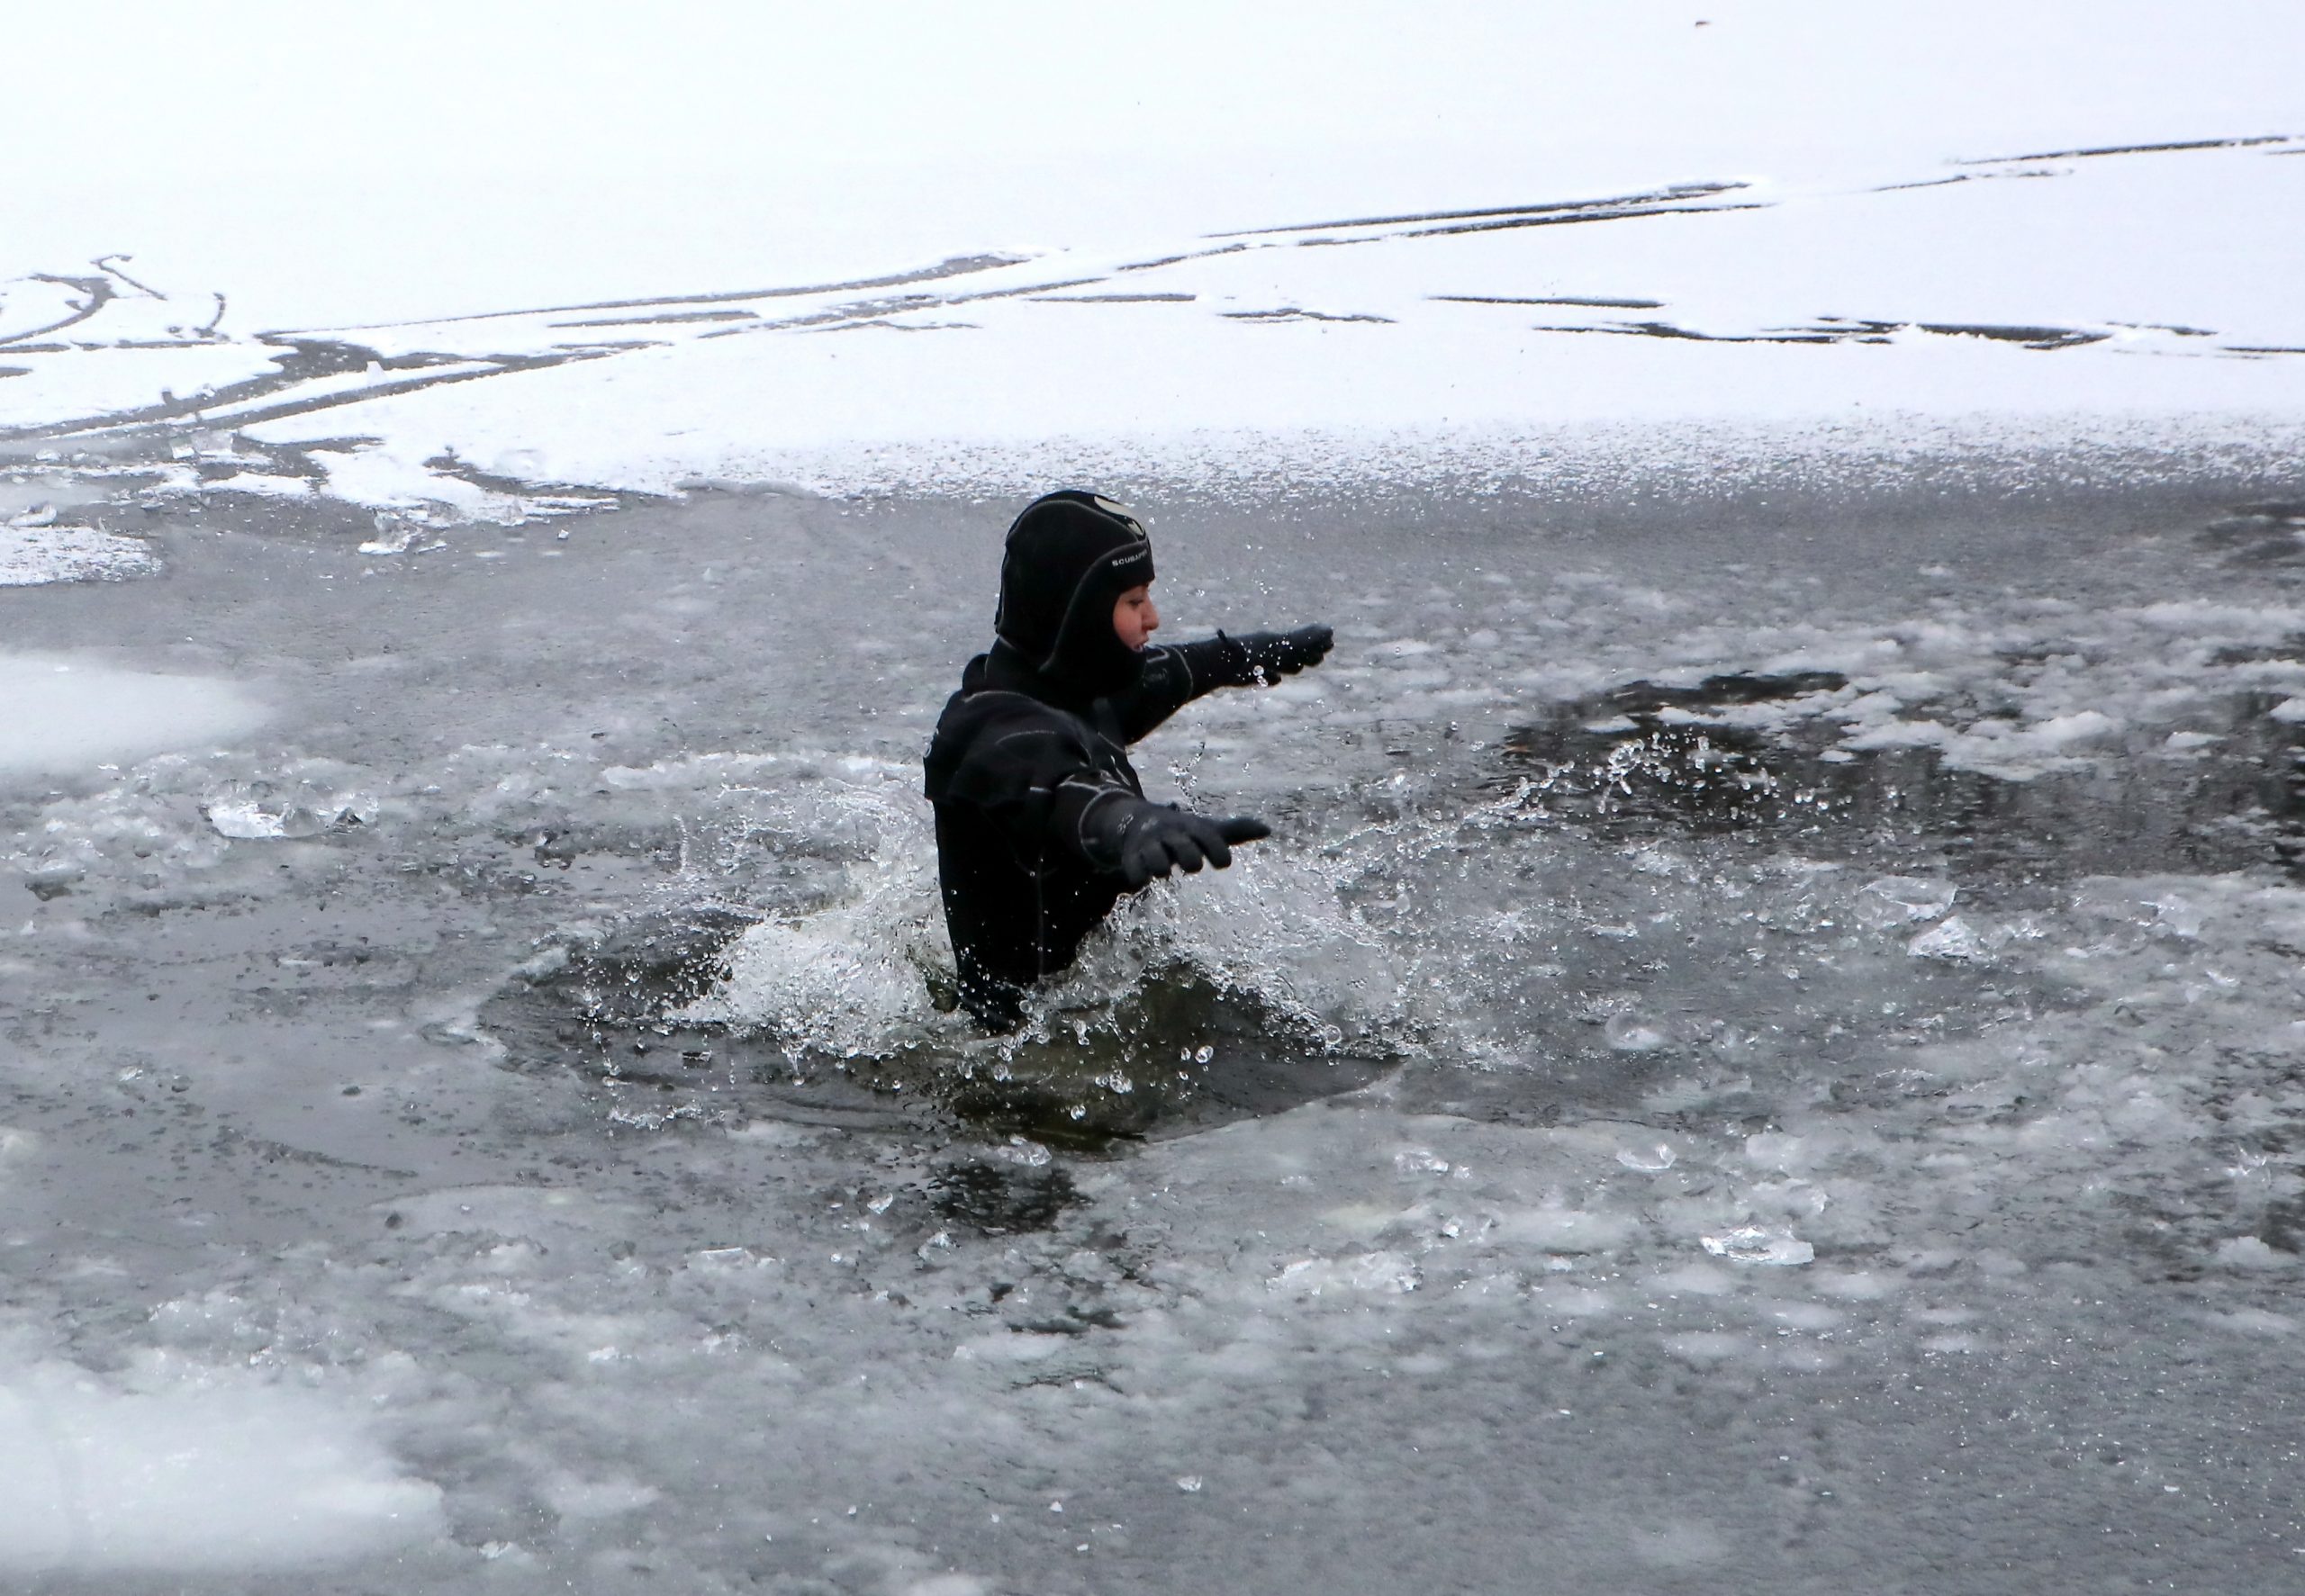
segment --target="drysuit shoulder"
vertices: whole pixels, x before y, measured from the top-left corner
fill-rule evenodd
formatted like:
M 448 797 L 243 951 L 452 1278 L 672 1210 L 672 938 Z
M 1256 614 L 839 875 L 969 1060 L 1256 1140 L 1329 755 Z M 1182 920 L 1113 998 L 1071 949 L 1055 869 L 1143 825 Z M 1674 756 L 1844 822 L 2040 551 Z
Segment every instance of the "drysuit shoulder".
M 1048 795 L 1068 777 L 1097 766 L 1093 731 L 1076 717 L 1019 692 L 989 690 L 955 694 L 941 717 L 925 761 L 925 795 L 934 803 L 960 802 L 997 812 Z

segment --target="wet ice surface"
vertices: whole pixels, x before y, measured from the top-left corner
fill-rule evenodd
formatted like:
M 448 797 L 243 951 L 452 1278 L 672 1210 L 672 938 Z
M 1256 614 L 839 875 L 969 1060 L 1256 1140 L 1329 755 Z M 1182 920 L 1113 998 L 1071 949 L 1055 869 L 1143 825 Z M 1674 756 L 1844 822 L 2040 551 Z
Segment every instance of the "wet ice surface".
M 10 645 L 54 660 L 240 683 L 274 718 L 131 764 L 6 780 L 0 1101 L 3 1561 L 49 1589 L 1008 1591 L 2038 1588 L 2053 1555 L 2065 1588 L 2288 1589 L 2305 1536 L 2293 1508 L 2305 892 L 2294 874 L 2305 613 L 2279 483 L 2219 484 L 2160 462 L 2084 489 L 2045 467 L 1939 475 L 1882 494 L 1188 502 L 1147 494 L 1174 631 L 1329 618 L 1340 645 L 1317 673 L 1192 707 L 1140 751 L 1149 785 L 1277 823 L 1238 868 L 1144 902 L 1014 1047 L 975 1040 L 933 1001 L 945 968 L 914 760 L 963 656 L 981 644 L 1004 505 L 741 498 L 455 535 L 421 561 L 361 554 L 362 531 L 207 508 L 154 534 L 164 577 L 10 595 Z M 212 1492 L 228 1472 L 283 1509 L 240 1516 Z

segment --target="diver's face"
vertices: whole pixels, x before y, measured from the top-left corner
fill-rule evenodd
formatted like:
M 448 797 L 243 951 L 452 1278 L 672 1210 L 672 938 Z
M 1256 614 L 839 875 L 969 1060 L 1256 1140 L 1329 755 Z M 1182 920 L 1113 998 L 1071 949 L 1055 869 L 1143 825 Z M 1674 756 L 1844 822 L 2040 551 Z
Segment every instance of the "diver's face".
M 1122 593 L 1116 603 L 1113 618 L 1114 630 L 1120 641 L 1132 651 L 1143 651 L 1150 636 L 1160 626 L 1160 617 L 1151 597 L 1148 584 L 1140 584 Z

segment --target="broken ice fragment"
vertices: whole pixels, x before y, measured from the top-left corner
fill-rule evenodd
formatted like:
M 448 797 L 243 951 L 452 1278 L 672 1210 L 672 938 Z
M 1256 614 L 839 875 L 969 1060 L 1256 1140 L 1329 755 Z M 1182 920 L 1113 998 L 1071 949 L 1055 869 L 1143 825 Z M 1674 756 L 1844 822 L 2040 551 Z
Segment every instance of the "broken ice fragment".
M 266 810 L 251 800 L 228 800 L 210 804 L 206 810 L 211 823 L 219 833 L 228 837 L 241 840 L 276 839 L 285 835 L 281 815 Z
M 1961 916 L 1953 915 L 1929 930 L 1915 935 L 1907 944 L 1907 951 L 1913 956 L 1957 961 L 1973 960 L 1982 958 L 1987 950 L 1984 941 Z
M 1663 1031 L 1630 1014 L 1620 1014 L 1610 1016 L 1604 1023 L 1604 1033 L 1608 1045 L 1614 1050 L 1628 1052 L 1644 1052 L 1656 1050 L 1667 1045 L 1668 1038 Z
M 2218 1244 L 2214 1250 L 2218 1261 L 2228 1267 L 2245 1269 L 2272 1269 L 2282 1267 L 2294 1261 L 2293 1256 L 2276 1250 L 2257 1236 L 2241 1236 L 2228 1239 Z
M 1699 1239 L 1707 1252 L 1734 1262 L 1760 1265 L 1785 1266 L 1806 1265 L 1814 1259 L 1814 1247 L 1785 1232 L 1758 1226 L 1742 1226 L 1718 1236 L 1704 1236 Z
M 81 866 L 68 861 L 43 865 L 28 871 L 24 885 L 43 902 L 69 893 L 85 874 Z
M 2176 937 L 2187 940 L 2198 939 L 2205 919 L 2201 909 L 2182 897 L 2174 896 L 2156 900 L 2147 900 L 2156 913 L 2154 924 Z
M 1406 1294 L 1416 1289 L 1421 1278 L 1416 1264 L 1404 1254 L 1395 1251 L 1378 1251 L 1342 1258 L 1308 1258 L 1289 1263 L 1266 1282 L 1269 1288 L 1316 1297 L 1327 1293 Z
M 267 781 L 252 783 L 229 782 L 212 791 L 203 807 L 212 827 L 223 836 L 239 840 L 261 840 L 306 838 L 372 822 L 378 811 L 374 798 L 365 794 L 322 791 L 309 782 L 300 782 L 293 794 L 276 793 Z
M 1867 883 L 1856 906 L 1858 919 L 1876 925 L 1933 918 L 1950 909 L 1957 892 L 1951 883 L 1905 876 L 1887 876 Z

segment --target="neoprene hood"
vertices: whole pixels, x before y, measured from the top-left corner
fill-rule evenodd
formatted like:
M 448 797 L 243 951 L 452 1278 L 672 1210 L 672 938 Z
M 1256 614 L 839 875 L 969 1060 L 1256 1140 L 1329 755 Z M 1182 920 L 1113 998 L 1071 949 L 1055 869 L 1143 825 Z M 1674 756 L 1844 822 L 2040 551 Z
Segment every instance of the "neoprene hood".
M 1091 492 L 1066 489 L 1037 499 L 1019 514 L 1007 535 L 995 632 L 1030 668 L 1065 697 L 1095 698 L 1123 690 L 1137 680 L 1143 656 L 1121 642 L 1113 628 L 1113 609 L 1122 593 L 1154 579 L 1150 543 L 1143 526 L 1121 506 Z

